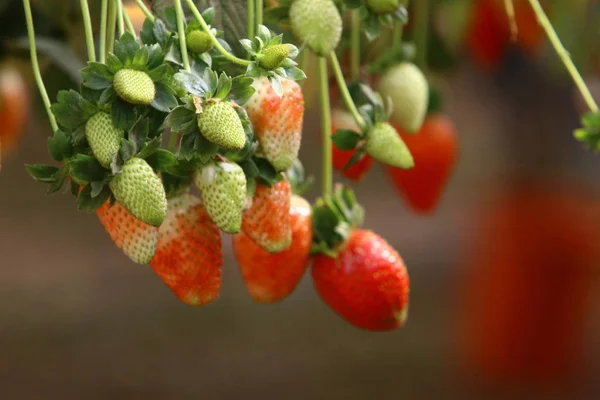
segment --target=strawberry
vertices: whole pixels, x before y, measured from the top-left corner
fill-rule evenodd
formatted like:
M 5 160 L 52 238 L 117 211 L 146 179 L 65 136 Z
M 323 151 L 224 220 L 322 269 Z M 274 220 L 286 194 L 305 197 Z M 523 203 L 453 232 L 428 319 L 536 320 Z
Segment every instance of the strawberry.
M 256 302 L 265 303 L 271 303 L 279 301 L 290 295 L 299 283 L 307 267 L 311 248 L 312 236 L 311 208 L 307 201 L 295 194 L 292 198 L 289 213 L 291 220 L 292 239 L 290 247 L 277 253 L 270 253 L 258 246 L 249 236 L 242 232 L 233 236 L 233 249 L 249 294 Z
M 0 68 L 0 138 L 2 142 L 3 151 L 9 151 L 17 144 L 24 131 L 29 107 L 28 90 L 23 77 L 16 67 L 8 63 L 4 63 Z
M 260 247 L 269 252 L 277 252 L 289 247 L 292 239 L 291 222 L 291 218 L 289 213 L 291 197 L 291 186 L 288 180 L 283 180 L 270 187 L 260 184 L 257 185 L 252 204 L 249 210 L 244 213 L 242 221 L 242 231 Z
M 232 103 L 220 101 L 215 102 L 205 102 L 202 106 L 203 108 L 197 119 L 198 127 L 203 135 L 207 139 L 221 147 L 228 149 L 240 149 L 244 147 L 246 141 L 246 137 L 242 123 L 237 113 L 233 107 Z
M 121 69 L 114 74 L 113 86 L 118 96 L 127 102 L 133 104 L 148 105 L 153 102 L 156 94 L 156 89 L 154 83 L 148 74 L 142 71 L 130 69 Z
M 297 82 L 286 79 L 282 81 L 283 91 L 283 96 L 279 97 L 274 91 L 265 76 L 255 80 L 253 84 L 255 92 L 248 102 L 244 105 L 254 129 L 258 140 L 265 156 L 278 171 L 286 171 L 297 158 L 301 142 L 302 129 L 304 112 L 304 101 L 302 91 Z
M 209 51 L 213 48 L 214 44 L 212 40 L 211 35 L 203 31 L 204 30 L 194 29 L 187 33 L 186 38 L 187 49 L 191 52 L 197 54 L 202 54 Z
M 135 217 L 148 224 L 155 226 L 160 226 L 166 216 L 167 204 L 165 192 L 161 179 L 157 176 L 145 160 L 138 158 L 133 158 L 124 163 L 120 173 L 115 176 L 109 185 L 114 197 Z
M 338 45 L 340 41 L 343 27 L 342 23 L 342 19 L 336 6 L 332 0 L 294 0 L 290 8 L 289 16 L 293 32 L 298 38 L 302 44 L 306 43 L 310 50 L 321 56 L 328 56 Z
M 414 167 L 414 160 L 409 150 L 404 142 L 398 135 L 395 129 L 389 123 L 377 123 L 369 133 L 366 148 L 369 155 L 374 159 L 382 163 L 399 168 L 408 169 Z
M 429 90 L 427 80 L 419 68 L 413 64 L 408 62 L 404 62 L 391 67 L 382 75 L 378 86 L 380 94 L 385 98 L 391 98 L 393 109 L 391 117 L 404 131 L 411 133 L 417 132 L 423 123 L 426 113 L 428 104 Z
M 367 153 L 355 164 L 343 171 L 344 166 L 350 161 L 356 150 L 342 150 L 335 146 L 332 146 L 332 161 L 334 169 L 340 171 L 347 178 L 354 181 L 360 181 L 371 168 L 373 164 L 373 160 Z M 334 133 L 339 129 L 347 129 L 355 131 L 360 131 L 352 116 L 349 112 L 338 109 L 334 109 L 332 112 L 332 132 Z
M 261 67 L 267 70 L 273 70 L 281 66 L 283 62 L 288 56 L 290 52 L 290 47 L 286 44 L 277 44 L 279 45 L 268 46 L 263 52 L 263 56 L 260 60 L 259 63 Z
M 312 269 L 312 276 L 315 287 L 321 298 L 337 313 L 348 322 L 360 328 L 375 331 L 382 331 L 394 329 L 404 325 L 408 314 L 409 288 L 409 278 L 402 258 L 385 240 L 371 231 L 363 230 L 356 230 L 351 233 L 349 238 L 339 249 L 335 258 L 325 254 L 319 254 L 314 257 Z
M 117 201 L 110 207 L 110 201 L 108 201 L 95 211 L 101 223 L 115 244 L 119 248 L 133 261 L 140 264 L 148 264 L 154 255 L 159 236 L 159 232 L 158 228 L 147 224 L 134 217 L 124 206 Z
M 213 222 L 199 199 L 186 193 L 168 199 L 168 215 L 159 230 L 159 238 L 155 255 L 151 262 L 152 267 L 156 273 L 181 301 L 191 306 L 200 306 L 205 305 L 215 300 L 219 297 L 223 259 L 221 235 L 219 229 Z
M 398 129 L 399 134 L 405 142 L 414 157 L 415 167 L 409 170 L 390 167 L 386 167 L 386 171 L 394 185 L 415 212 L 421 214 L 429 214 L 434 211 L 438 203 L 439 199 L 456 164 L 458 151 L 458 142 L 455 128 L 451 120 L 443 114 L 439 114 L 428 117 L 417 135 L 409 135 Z
M 220 229 L 227 233 L 237 233 L 240 231 L 242 222 L 242 213 L 246 200 L 246 177 L 242 169 L 238 164 L 222 161 L 207 164 L 197 171 L 194 180 L 200 192 L 206 209 L 211 218 Z
M 505 12 L 498 5 L 494 4 L 497 0 L 479 0 L 474 2 L 471 20 L 468 27 L 466 44 L 471 55 L 478 64 L 486 68 L 491 69 L 497 67 L 500 63 L 510 42 L 510 31 Z
M 119 150 L 121 144 L 121 140 L 124 136 L 124 131 L 115 127 L 109 114 L 104 112 L 98 112 L 89 119 L 85 126 L 85 131 L 87 140 L 94 155 L 101 165 L 107 168 L 110 167 L 113 157 Z
M 399 8 L 401 3 L 400 0 L 367 0 L 365 1 L 367 8 L 376 14 L 389 14 L 395 12 Z

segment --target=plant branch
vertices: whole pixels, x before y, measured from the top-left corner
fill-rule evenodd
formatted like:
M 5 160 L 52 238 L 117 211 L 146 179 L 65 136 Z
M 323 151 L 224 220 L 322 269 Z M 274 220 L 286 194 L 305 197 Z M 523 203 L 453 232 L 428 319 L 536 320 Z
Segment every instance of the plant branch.
M 135 28 L 128 14 L 126 9 L 123 4 L 122 0 L 121 0 L 121 4 L 123 16 L 123 18 L 127 27 L 127 29 L 132 35 L 137 36 L 136 31 L 135 33 Z
M 153 22 L 155 21 L 155 17 L 154 16 L 146 6 L 143 0 L 135 0 L 139 8 L 140 8 L 147 18 Z
M 263 24 L 263 16 L 264 4 L 263 0 L 255 0 L 256 9 L 255 13 L 256 23 L 256 32 L 259 32 L 258 27 Z
M 177 21 L 178 34 L 180 43 L 180 48 L 184 69 L 189 72 L 190 70 L 190 64 L 188 55 L 186 39 L 185 30 L 185 18 L 182 6 L 181 0 L 174 0 L 175 9 L 176 13 Z
M 109 6 L 108 28 L 107 37 L 107 53 L 112 53 L 114 50 L 115 35 L 117 16 L 117 7 L 115 1 L 110 1 Z
M 323 151 L 322 162 L 322 193 L 324 197 L 332 194 L 332 161 L 331 118 L 327 65 L 327 59 L 319 56 L 318 61 L 320 98 L 321 108 L 321 121 L 322 147 Z
M 122 1 L 120 0 L 113 0 L 116 4 L 117 15 L 118 31 L 119 38 L 123 35 L 125 31 L 125 27 L 123 15 L 123 10 Z
M 357 108 L 349 92 L 336 54 L 333 50 L 330 55 L 330 58 L 337 84 L 345 104 L 348 109 L 353 116 L 355 121 L 362 131 L 365 127 L 365 121 L 359 113 Z
M 82 14 L 84 25 L 86 46 L 87 48 L 88 59 L 93 62 L 96 61 L 95 46 L 90 14 L 89 8 L 87 0 L 80 0 L 80 6 Z
M 230 53 L 223 47 L 216 37 L 215 37 L 206 23 L 198 9 L 192 0 L 187 0 L 187 3 L 195 18 L 200 24 L 205 32 L 209 33 L 215 47 L 225 58 L 232 62 L 243 66 L 247 66 L 251 64 L 251 61 L 241 59 Z
M 354 10 L 351 14 L 352 21 L 351 30 L 351 67 L 350 76 L 352 81 L 356 81 L 359 80 L 360 74 L 361 42 L 360 38 L 361 32 L 361 26 L 360 15 L 358 10 Z
M 429 31 L 430 5 L 430 0 L 419 0 L 412 3 L 415 8 L 415 21 L 414 40 L 417 47 L 416 63 L 424 72 L 427 68 L 428 38 Z
M 44 104 L 45 108 L 47 112 L 49 121 L 52 128 L 53 132 L 57 132 L 59 129 L 55 118 L 51 110 L 51 105 L 41 74 L 37 57 L 35 35 L 30 0 L 23 0 L 23 4 L 25 15 L 29 42 L 31 62 L 36 83 Z
M 108 0 L 102 0 L 101 7 L 100 35 L 99 36 L 99 61 L 104 64 L 106 60 L 106 33 L 107 29 L 108 9 Z
M 395 49 L 399 47 L 402 41 L 404 27 L 403 23 L 399 21 L 395 21 L 394 26 L 392 41 L 392 48 Z
M 247 38 L 250 40 L 254 39 L 255 35 L 255 1 L 253 0 L 247 0 Z
M 537 18 L 539 23 L 542 27 L 559 57 L 572 77 L 582 96 L 589 108 L 593 112 L 598 112 L 599 108 L 577 68 L 573 62 L 568 51 L 564 47 L 554 29 L 538 0 L 528 0 Z

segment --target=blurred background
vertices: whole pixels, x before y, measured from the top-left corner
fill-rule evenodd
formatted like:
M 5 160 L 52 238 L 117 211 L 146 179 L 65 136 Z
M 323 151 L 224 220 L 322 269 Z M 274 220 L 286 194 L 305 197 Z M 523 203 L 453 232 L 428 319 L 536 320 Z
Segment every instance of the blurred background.
M 600 397 L 600 292 L 598 282 L 600 263 L 600 185 L 596 175 L 600 160 L 571 137 L 585 108 L 524 1 L 515 0 L 520 37 L 512 44 L 501 0 L 452 0 L 435 2 L 429 53 L 432 81 L 443 93 L 446 114 L 456 123 L 460 143 L 460 160 L 438 210 L 430 217 L 413 215 L 378 166 L 355 189 L 367 211 L 366 226 L 386 238 L 403 256 L 411 277 L 410 317 L 405 328 L 389 333 L 366 333 L 347 324 L 318 299 L 308 274 L 293 295 L 280 304 L 265 306 L 250 301 L 226 239 L 223 289 L 220 301 L 198 310 L 181 304 L 149 267 L 135 265 L 115 247 L 94 214 L 78 213 L 71 195 L 45 196 L 45 188 L 26 175 L 24 163 L 52 163 L 45 144 L 50 132 L 31 73 L 21 1 L 0 0 L 0 133 L 2 141 L 2 169 L 0 180 L 0 394 L 3 399 L 236 399 L 397 399 L 588 399 Z M 85 52 L 77 0 L 32 0 L 45 81 L 52 99 L 58 89 L 74 87 Z M 592 88 L 598 87 L 600 2 L 589 0 L 557 0 L 543 2 L 563 40 Z M 310 79 L 306 87 L 307 114 L 301 157 L 308 171 L 318 177 L 320 158 L 319 118 Z M 127 10 L 138 27 L 143 23 L 141 14 L 133 4 Z M 99 1 L 89 2 L 95 14 Z

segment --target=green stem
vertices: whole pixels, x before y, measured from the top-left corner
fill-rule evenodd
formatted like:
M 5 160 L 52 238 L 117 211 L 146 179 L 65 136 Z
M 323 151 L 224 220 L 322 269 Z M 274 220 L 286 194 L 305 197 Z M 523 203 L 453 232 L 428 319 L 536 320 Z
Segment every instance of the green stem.
M 599 108 L 577 68 L 571 59 L 570 55 L 561 42 L 557 34 L 548 18 L 538 0 L 528 0 L 533 9 L 540 24 L 544 30 L 556 52 L 570 74 L 589 108 L 593 112 L 598 112 Z
M 428 37 L 430 10 L 430 0 L 418 0 L 413 3 L 413 7 L 415 7 L 415 23 L 414 40 L 417 47 L 416 63 L 424 72 L 427 68 Z
M 178 144 L 179 134 L 171 130 L 168 145 L 168 150 L 172 152 L 172 153 L 176 153 L 177 151 Z
M 47 112 L 49 121 L 52 128 L 53 132 L 57 132 L 59 129 L 55 118 L 51 110 L 51 105 L 41 74 L 37 56 L 35 34 L 31 9 L 30 0 L 23 0 L 23 2 L 30 48 L 30 54 L 34 77 Z
M 155 17 L 154 16 L 146 6 L 143 1 L 144 0 L 135 0 L 139 8 L 140 8 L 147 18 L 153 22 L 155 21 Z
M 115 0 L 117 13 L 118 31 L 119 39 L 125 32 L 125 27 L 123 15 L 123 10 L 122 1 L 120 0 Z
M 226 50 L 212 33 L 207 25 L 198 9 L 192 0 L 187 0 L 187 3 L 195 18 L 200 24 L 204 31 L 210 34 L 212 40 L 215 47 L 225 58 L 232 62 L 243 66 L 247 66 L 251 64 L 251 61 L 241 59 L 231 54 Z
M 361 24 L 359 11 L 356 10 L 351 13 L 352 20 L 351 33 L 351 69 L 350 73 L 352 81 L 358 81 L 360 77 L 360 69 L 361 47 L 360 37 L 361 33 Z
M 108 0 L 102 0 L 101 7 L 100 35 L 99 40 L 99 61 L 104 64 L 106 60 L 106 33 L 107 29 L 108 7 Z
M 365 129 L 365 121 L 359 113 L 357 108 L 349 92 L 336 54 L 333 50 L 330 55 L 330 58 L 337 84 L 345 104 L 348 109 L 352 115 L 355 121 L 362 131 Z
M 121 6 L 122 10 L 123 18 L 127 27 L 127 29 L 133 36 L 137 36 L 135 31 L 135 27 L 134 27 L 132 22 L 128 15 L 126 10 L 124 6 L 123 5 L 122 0 L 121 1 Z
M 324 196 L 328 196 L 332 194 L 332 161 L 331 118 L 331 114 L 328 79 L 327 64 L 327 59 L 319 56 L 318 61 L 320 98 L 321 108 L 321 119 L 322 147 L 323 151 L 322 162 L 322 191 Z
M 249 40 L 250 40 L 254 39 L 255 35 L 255 4 L 254 0 L 247 0 L 247 36 Z
M 114 50 L 115 35 L 117 16 L 117 8 L 114 0 L 109 3 L 108 31 L 107 34 L 107 53 L 112 53 Z
M 88 3 L 87 0 L 80 0 L 80 4 L 84 25 L 86 45 L 87 47 L 88 59 L 93 62 L 96 61 L 95 47 L 94 43 L 94 39 L 91 21 Z
M 514 5 L 512 0 L 504 0 L 504 3 L 506 11 L 507 16 L 509 20 L 511 35 L 511 40 L 515 41 L 517 39 L 518 35 L 518 26 L 516 22 Z
M 184 68 L 186 71 L 190 71 L 190 63 L 189 61 L 187 47 L 185 31 L 185 17 L 182 6 L 181 0 L 174 0 L 177 22 L 178 33 L 180 44 L 180 49 Z
M 260 31 L 259 30 L 259 26 L 263 24 L 263 15 L 264 5 L 263 0 L 255 0 L 256 8 L 255 6 L 256 12 L 255 10 L 256 18 L 256 32 Z
M 392 48 L 394 49 L 398 48 L 401 44 L 403 35 L 404 25 L 402 22 L 398 21 L 394 22 L 394 27 L 392 41 Z

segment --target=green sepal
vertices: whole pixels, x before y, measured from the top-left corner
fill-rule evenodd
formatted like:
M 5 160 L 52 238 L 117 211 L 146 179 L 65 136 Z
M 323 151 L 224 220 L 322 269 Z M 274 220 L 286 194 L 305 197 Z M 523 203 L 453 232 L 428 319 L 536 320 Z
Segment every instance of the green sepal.
M 72 156 L 73 152 L 73 146 L 71 142 L 67 136 L 63 131 L 59 130 L 54 133 L 53 137 L 48 139 L 48 148 L 50 153 L 54 160 L 61 162 L 67 160 Z
M 168 172 L 177 165 L 177 159 L 175 155 L 171 152 L 167 150 L 163 149 L 159 149 L 151 155 L 146 158 L 146 162 L 152 167 L 154 171 L 159 172 Z
M 177 97 L 176 99 L 175 94 L 175 90 L 168 85 L 162 82 L 155 82 L 156 93 L 154 99 L 151 104 L 153 108 L 159 111 L 167 113 L 178 105 Z
M 47 183 L 51 183 L 55 180 L 54 176 L 59 169 L 59 167 L 48 165 L 37 164 L 33 165 L 26 165 L 26 170 L 29 175 L 35 180 L 39 182 Z
M 96 196 L 92 196 L 92 184 L 90 183 L 83 188 L 78 194 L 77 199 L 77 206 L 80 211 L 94 212 L 104 204 L 111 197 L 111 192 L 107 185 L 103 185 L 101 191 Z
M 208 97 L 212 95 L 212 91 L 208 84 L 201 77 L 186 71 L 180 71 L 174 75 L 175 79 L 178 80 L 183 87 L 188 93 L 204 98 Z
M 97 160 L 93 156 L 82 154 L 76 154 L 78 155 L 69 162 L 70 170 L 70 176 L 76 181 L 81 183 L 85 182 L 100 181 L 104 180 L 107 174 L 107 170 L 103 168 Z
M 290 183 L 292 189 L 292 193 L 299 195 L 303 195 L 311 188 L 314 183 L 314 178 L 312 175 L 308 177 L 305 176 L 305 171 L 301 161 L 298 157 L 289 169 L 285 173 L 287 178 Z
M 97 107 L 89 101 L 84 98 L 81 94 L 73 90 L 63 90 L 58 92 L 57 97 L 57 102 L 51 105 L 51 109 L 59 125 L 68 130 L 73 130 L 78 128 L 86 123 L 88 119 L 98 111 Z
M 157 136 L 146 142 L 142 148 L 139 151 L 136 156 L 136 157 L 140 158 L 145 159 L 153 154 L 160 149 L 161 141 L 162 143 L 162 138 L 161 136 Z
M 140 47 L 140 45 L 137 41 L 133 34 L 127 31 L 116 41 L 114 46 L 115 54 L 124 67 L 127 68 L 131 66 L 133 62 L 136 53 Z
M 417 49 L 414 43 L 402 42 L 400 46 L 391 49 L 381 54 L 381 56 L 371 63 L 368 68 L 370 73 L 380 73 L 397 64 L 403 62 L 411 62 L 415 60 L 417 52 Z
M 441 91 L 429 84 L 429 94 L 428 99 L 429 99 L 427 111 L 427 115 L 433 115 L 439 113 L 443 110 L 443 100 Z
M 595 153 L 600 152 L 600 111 L 596 112 L 591 112 L 584 115 L 581 120 L 582 127 L 574 131 L 574 137 L 581 142 L 590 150 Z
M 61 166 L 58 170 L 54 175 L 54 179 L 51 183 L 48 189 L 48 194 L 52 194 L 57 192 L 61 190 L 64 186 L 69 175 L 69 165 L 65 164 L 66 165 Z
M 258 175 L 257 177 L 260 181 L 260 183 L 269 187 L 270 187 L 279 182 L 284 178 L 282 174 L 276 171 L 276 170 L 269 161 L 264 158 L 260 157 L 253 157 L 252 161 L 253 161 L 258 169 Z
M 166 126 L 172 129 L 170 130 L 173 132 L 184 135 L 188 135 L 193 133 L 198 132 L 197 119 L 197 114 L 185 106 L 178 106 L 171 111 L 165 120 Z
M 91 89 L 97 90 L 101 90 L 106 88 L 112 84 L 113 74 L 107 65 L 102 63 L 96 62 L 89 62 L 87 66 L 81 70 L 82 81 L 83 85 Z
M 255 92 L 255 89 L 252 85 L 254 79 L 242 75 L 237 77 L 233 78 L 232 83 L 230 90 L 227 95 L 224 99 L 235 103 L 239 105 L 244 105 L 252 96 Z
M 126 131 L 130 130 L 136 121 L 138 117 L 138 113 L 136 108 L 134 105 L 130 104 L 125 101 L 115 97 L 111 105 L 111 116 L 113 123 L 116 128 L 121 129 Z
M 351 150 L 355 149 L 363 138 L 363 134 L 347 129 L 338 129 L 331 137 L 333 143 L 338 149 L 343 150 Z

